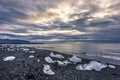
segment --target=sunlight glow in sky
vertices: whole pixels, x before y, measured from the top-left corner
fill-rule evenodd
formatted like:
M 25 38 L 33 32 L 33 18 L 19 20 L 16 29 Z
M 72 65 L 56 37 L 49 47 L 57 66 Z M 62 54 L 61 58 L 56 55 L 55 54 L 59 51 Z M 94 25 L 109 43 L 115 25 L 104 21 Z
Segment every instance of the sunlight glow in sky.
M 42 41 L 52 41 L 68 40 L 73 39 L 73 41 L 84 40 L 88 40 L 90 39 L 97 40 L 101 39 L 106 40 L 120 39 L 120 12 L 120 0 L 0 0 L 0 38 L 19 39 L 23 39 L 33 41 L 37 41 L 35 40 Z

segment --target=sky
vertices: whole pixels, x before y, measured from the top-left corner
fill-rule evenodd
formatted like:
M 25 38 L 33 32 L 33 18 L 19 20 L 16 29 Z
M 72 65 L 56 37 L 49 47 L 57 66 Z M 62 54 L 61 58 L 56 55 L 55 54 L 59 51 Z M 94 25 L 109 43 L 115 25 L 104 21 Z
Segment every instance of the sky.
M 110 40 L 108 41 L 116 40 L 120 40 L 120 0 L 0 0 L 0 38 L 3 39 L 18 39 L 31 41 L 36 42 L 56 41 L 71 41 L 90 40 Z

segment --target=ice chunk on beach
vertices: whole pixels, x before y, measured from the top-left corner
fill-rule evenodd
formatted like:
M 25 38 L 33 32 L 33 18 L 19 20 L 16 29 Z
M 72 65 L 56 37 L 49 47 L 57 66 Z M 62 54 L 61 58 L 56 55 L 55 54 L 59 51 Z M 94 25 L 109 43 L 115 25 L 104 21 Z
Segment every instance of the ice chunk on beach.
M 91 61 L 90 63 L 86 64 L 81 64 L 76 67 L 76 69 L 81 70 L 93 70 L 94 69 L 96 71 L 101 71 L 101 69 L 107 67 L 107 65 L 105 64 L 100 63 L 96 61 Z
M 63 61 L 58 61 L 60 60 L 57 61 L 58 65 L 62 66 L 66 66 L 71 63 L 71 62 L 67 60 Z
M 50 66 L 46 64 L 46 66 L 45 64 L 43 70 L 51 69 L 50 68 Z
M 108 65 L 109 68 L 117 68 L 113 65 Z
M 39 62 L 40 62 L 40 59 L 36 60 Z
M 55 72 L 53 72 L 49 65 L 44 65 L 43 72 L 44 74 L 51 75 L 55 75 Z
M 7 51 L 11 51 L 10 48 L 7 48 Z
M 71 62 L 67 60 L 64 60 L 63 62 L 68 65 L 69 64 L 71 64 Z
M 55 61 L 53 61 L 51 57 L 47 56 L 49 57 L 45 57 L 45 61 L 49 63 L 55 63 Z
M 66 66 L 67 65 L 63 62 L 58 60 L 58 62 L 57 60 L 58 65 L 62 66 Z
M 54 54 L 52 51 L 50 55 L 50 56 L 55 58 L 62 59 L 64 58 L 64 56 L 60 54 Z
M 70 61 L 75 63 L 80 62 L 81 62 L 81 58 L 78 58 L 78 57 L 74 55 L 70 58 L 69 59 Z
M 35 51 L 29 51 L 29 53 L 35 53 Z
M 34 56 L 32 55 L 30 55 L 29 58 L 34 58 Z
M 23 48 L 23 52 L 24 51 L 26 52 L 30 50 L 27 48 Z
M 14 48 L 7 48 L 7 51 L 14 51 L 16 49 Z
M 11 61 L 15 59 L 17 57 L 13 56 L 9 56 L 5 58 L 4 57 L 3 61 Z

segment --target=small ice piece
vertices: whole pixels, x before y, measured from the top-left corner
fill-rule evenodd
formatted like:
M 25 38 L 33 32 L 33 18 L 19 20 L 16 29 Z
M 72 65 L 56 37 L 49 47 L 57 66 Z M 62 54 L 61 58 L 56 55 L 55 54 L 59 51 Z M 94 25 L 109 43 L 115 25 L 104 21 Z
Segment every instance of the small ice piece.
M 53 61 L 51 57 L 47 56 L 49 57 L 45 57 L 45 61 L 49 63 L 55 63 L 55 61 Z
M 81 58 L 78 58 L 78 57 L 74 55 L 70 58 L 69 59 L 70 61 L 75 63 L 80 62 L 81 62 Z
M 27 48 L 23 48 L 23 52 L 24 51 L 26 52 L 30 50 Z
M 79 64 L 81 65 L 77 65 L 76 69 L 79 70 L 92 70 L 91 66 L 88 64 Z
M 29 53 L 35 53 L 35 51 L 29 51 Z
M 43 67 L 44 70 L 51 69 L 49 65 L 45 64 L 47 65 L 44 65 L 44 69 Z
M 64 56 L 60 54 L 54 54 L 52 51 L 50 55 L 50 56 L 55 58 L 62 59 L 64 58 Z
M 12 45 L 11 44 L 10 48 L 14 48 L 16 46 Z
M 66 66 L 67 65 L 63 62 L 58 60 L 58 62 L 57 60 L 58 65 L 62 66 Z
M 40 62 L 39 58 L 38 61 L 39 62 Z
M 7 51 L 11 51 L 10 48 L 7 48 Z
M 108 65 L 109 68 L 117 68 L 113 65 Z
M 69 60 L 61 61 L 57 60 L 58 65 L 62 66 L 66 66 L 72 62 L 67 61 Z
M 55 75 L 55 72 L 53 72 L 49 65 L 44 65 L 43 72 L 44 74 L 51 75 Z
M 4 57 L 3 61 L 11 61 L 15 59 L 17 57 L 13 56 L 9 56 L 5 58 Z
M 32 55 L 30 55 L 29 58 L 34 58 L 34 56 Z
M 71 64 L 71 62 L 67 60 L 64 60 L 63 62 L 68 65 L 69 64 Z
M 101 69 L 107 67 L 107 65 L 100 63 L 96 61 L 91 61 L 90 63 L 86 64 L 81 64 L 76 67 L 76 69 L 81 70 L 93 70 L 94 69 L 96 71 L 101 71 Z

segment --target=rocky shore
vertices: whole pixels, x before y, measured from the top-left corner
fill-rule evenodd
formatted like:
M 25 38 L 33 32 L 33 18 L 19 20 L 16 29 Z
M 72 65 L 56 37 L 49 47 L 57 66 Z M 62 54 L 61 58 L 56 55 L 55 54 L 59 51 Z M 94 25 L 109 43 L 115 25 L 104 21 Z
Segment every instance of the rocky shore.
M 114 65 L 111 64 L 94 61 L 89 60 L 81 58 L 71 55 L 61 53 L 52 51 L 44 50 L 39 50 L 34 48 L 28 47 L 18 47 L 14 46 L 0 45 L 0 80 L 120 80 L 120 66 Z

